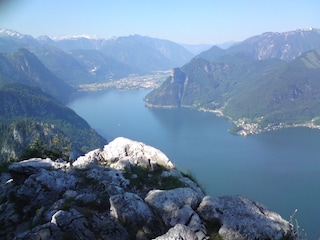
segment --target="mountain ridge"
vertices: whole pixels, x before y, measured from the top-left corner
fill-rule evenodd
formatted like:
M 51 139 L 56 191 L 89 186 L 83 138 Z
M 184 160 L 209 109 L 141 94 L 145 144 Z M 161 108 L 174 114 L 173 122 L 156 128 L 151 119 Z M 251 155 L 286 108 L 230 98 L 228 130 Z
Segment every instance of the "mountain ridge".
M 187 107 L 199 110 L 211 111 L 229 118 L 236 126 L 232 131 L 243 135 L 252 134 L 284 127 L 297 126 L 303 126 L 319 128 L 319 122 L 320 110 L 317 105 L 319 95 L 319 69 L 320 29 L 311 29 L 288 32 L 283 34 L 279 33 L 265 33 L 261 35 L 252 37 L 225 50 L 219 48 L 215 46 L 199 55 L 182 67 L 174 69 L 173 73 L 161 86 L 150 93 L 145 98 L 146 105 L 150 107 Z M 299 50 L 287 51 L 287 55 L 275 54 L 286 37 L 297 45 L 301 46 Z M 268 47 L 280 37 L 278 48 Z M 262 48 L 252 51 L 252 46 L 262 45 Z M 298 35 L 295 42 L 292 37 Z M 275 41 L 269 36 L 276 36 Z M 310 51 L 310 47 L 318 47 Z M 264 49 L 272 49 L 266 53 Z M 304 39 L 311 35 L 310 40 Z M 248 41 L 251 45 L 247 49 Z M 262 51 L 266 55 L 259 55 Z M 319 40 L 315 42 L 315 36 Z
M 91 39 L 83 37 L 73 38 L 67 38 L 55 40 L 47 36 L 41 36 L 36 39 L 29 35 L 25 35 L 11 30 L 1 29 L 0 34 L 0 52 L 6 53 L 16 51 L 21 48 L 27 49 L 41 59 L 48 69 L 67 82 L 73 85 L 77 85 L 98 82 L 106 82 L 123 78 L 133 74 L 148 74 L 157 71 L 167 70 L 184 64 L 190 60 L 194 55 L 185 48 L 179 44 L 168 40 L 159 39 L 138 35 L 133 35 L 107 39 Z M 70 68 L 68 72 L 61 70 L 65 67 L 64 62 Z M 59 55 L 65 55 L 65 61 Z M 100 57 L 96 58 L 99 53 Z M 97 72 L 92 70 L 98 69 Z M 91 60 L 95 57 L 95 61 Z M 96 65 L 92 66 L 93 62 Z
M 224 55 L 232 55 L 241 53 L 246 54 L 257 60 L 269 59 L 270 58 L 275 58 L 287 61 L 288 62 L 293 60 L 299 56 L 303 53 L 310 50 L 320 48 L 319 37 L 320 39 L 320 29 L 316 28 L 311 28 L 307 29 L 300 29 L 281 33 L 277 32 L 266 32 L 259 35 L 253 36 L 248 38 L 241 42 L 237 42 L 226 49 L 222 49 L 217 46 L 214 46 L 206 51 L 203 52 L 196 56 L 198 58 L 204 58 L 210 61 L 213 61 Z

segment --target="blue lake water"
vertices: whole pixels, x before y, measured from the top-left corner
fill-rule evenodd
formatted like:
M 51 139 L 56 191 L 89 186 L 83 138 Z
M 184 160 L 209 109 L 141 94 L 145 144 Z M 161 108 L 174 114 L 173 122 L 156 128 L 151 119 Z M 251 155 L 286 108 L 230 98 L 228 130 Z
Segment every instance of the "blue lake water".
M 288 221 L 294 210 L 299 209 L 295 216 L 309 239 L 320 239 L 320 180 L 320 130 L 314 130 L 306 128 L 292 128 L 246 137 L 234 136 L 227 131 L 232 126 L 227 120 L 209 113 L 199 112 L 187 109 L 150 109 L 145 107 L 143 100 L 148 91 L 144 90 L 134 91 L 109 90 L 104 92 L 97 92 L 79 97 L 68 105 L 73 109 L 101 134 L 110 141 L 119 136 L 127 137 L 153 146 L 163 151 L 180 170 L 191 172 L 205 190 L 207 194 L 212 196 L 231 195 L 242 195 L 264 204 L 270 209 L 279 213 Z

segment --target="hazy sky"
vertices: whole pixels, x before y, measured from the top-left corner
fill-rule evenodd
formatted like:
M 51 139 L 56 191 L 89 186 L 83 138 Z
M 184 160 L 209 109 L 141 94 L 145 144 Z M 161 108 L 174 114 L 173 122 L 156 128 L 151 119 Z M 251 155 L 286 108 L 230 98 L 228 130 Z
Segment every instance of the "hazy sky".
M 314 0 L 89 0 L 0 0 L 0 28 L 7 28 L 36 37 L 43 35 L 53 36 L 89 34 L 101 38 L 109 38 L 113 36 L 125 36 L 135 34 L 170 40 L 180 43 L 189 43 L 193 44 L 202 43 L 218 44 L 229 41 L 240 41 L 254 35 L 269 31 L 276 32 L 281 32 L 310 27 L 320 28 L 320 0 Z

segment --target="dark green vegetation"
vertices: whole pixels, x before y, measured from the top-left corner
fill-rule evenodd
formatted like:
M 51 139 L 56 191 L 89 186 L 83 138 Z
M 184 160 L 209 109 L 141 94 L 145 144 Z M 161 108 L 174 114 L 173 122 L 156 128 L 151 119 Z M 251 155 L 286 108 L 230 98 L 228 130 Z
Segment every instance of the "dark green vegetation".
M 12 83 L 19 83 L 32 86 L 36 86 L 40 88 L 62 102 L 67 102 L 70 96 L 74 91 L 74 89 L 63 81 L 50 72 L 36 56 L 26 49 L 19 49 L 18 51 L 9 53 L 4 53 L 0 54 L 0 86 Z
M 124 177 L 125 177 L 130 180 L 130 186 L 131 188 L 135 188 L 141 191 L 144 188 L 154 188 L 162 190 L 168 190 L 177 188 L 182 187 L 186 187 L 186 184 L 180 181 L 178 177 L 171 175 L 166 176 L 162 176 L 162 174 L 165 169 L 159 166 L 159 168 L 152 171 L 150 171 L 150 169 L 144 167 L 136 166 L 128 170 L 124 173 Z
M 243 129 L 242 134 L 257 133 L 261 131 L 299 124 L 304 126 L 315 127 L 319 123 L 320 113 L 319 101 L 320 97 L 320 30 L 311 30 L 305 32 L 304 38 L 301 38 L 301 31 L 296 32 L 297 37 L 293 38 L 295 32 L 283 34 L 274 34 L 268 33 L 249 39 L 226 50 L 219 49 L 214 47 L 196 57 L 192 61 L 180 68 L 174 69 L 172 75 L 160 87 L 149 94 L 145 99 L 148 106 L 161 107 L 186 107 L 201 110 L 215 111 L 229 118 L 236 123 L 236 127 L 233 131 L 240 133 Z M 304 54 L 299 56 L 296 52 L 298 48 Z M 313 46 L 318 48 L 308 51 Z M 270 47 L 268 41 L 275 45 Z M 287 34 L 287 42 L 283 41 Z M 314 42 L 317 36 L 318 43 Z
M 22 158 L 20 157 L 36 157 L 39 155 L 49 157 L 62 157 L 67 158 L 67 156 L 72 158 L 95 148 L 101 147 L 107 142 L 90 127 L 86 121 L 79 117 L 76 113 L 36 87 L 32 87 L 20 84 L 5 85 L 0 90 L 0 122 L 1 134 L 0 138 L 1 146 L 0 162 Z M 36 144 L 45 146 L 45 148 L 39 152 Z

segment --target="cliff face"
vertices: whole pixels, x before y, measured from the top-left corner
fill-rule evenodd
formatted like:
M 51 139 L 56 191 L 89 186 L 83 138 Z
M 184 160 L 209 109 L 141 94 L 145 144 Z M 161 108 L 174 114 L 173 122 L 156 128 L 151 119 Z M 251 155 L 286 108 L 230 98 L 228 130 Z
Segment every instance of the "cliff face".
M 163 239 L 215 239 L 220 236 L 224 239 L 296 239 L 292 225 L 276 213 L 253 201 L 243 197 L 226 196 L 214 198 L 206 195 L 196 183 L 175 169 L 171 161 L 160 151 L 150 146 L 124 138 L 117 138 L 102 149 L 94 150 L 79 158 L 71 164 L 61 161 L 53 161 L 49 159 L 29 159 L 9 166 L 9 172 L 2 173 L 0 179 L 1 188 L 0 197 L 0 239 Z

